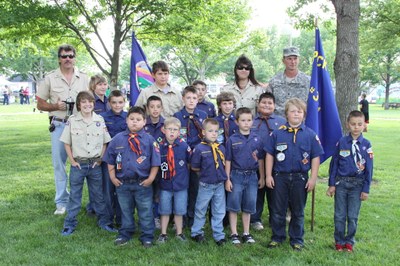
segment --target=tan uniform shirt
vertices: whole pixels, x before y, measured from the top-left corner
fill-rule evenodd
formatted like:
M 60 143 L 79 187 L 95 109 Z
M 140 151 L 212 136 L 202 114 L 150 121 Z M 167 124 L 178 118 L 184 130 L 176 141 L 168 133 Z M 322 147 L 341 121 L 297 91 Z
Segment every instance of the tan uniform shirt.
M 179 91 L 170 87 L 168 92 L 166 93 L 161 89 L 154 84 L 141 91 L 137 100 L 134 106 L 146 107 L 147 100 L 150 96 L 155 95 L 161 98 L 163 106 L 163 111 L 162 115 L 165 119 L 172 116 L 183 108 L 183 104 L 182 95 Z
M 64 101 L 70 97 L 75 103 L 78 92 L 88 90 L 89 80 L 88 76 L 84 73 L 80 72 L 77 68 L 74 69 L 74 73 L 70 85 L 66 80 L 59 68 L 45 76 L 44 80 L 40 81 L 38 87 L 37 93 L 36 95 L 40 98 L 46 101 L 49 100 L 49 104 L 55 104 L 59 100 Z M 62 111 L 59 110 L 55 111 L 49 112 L 49 116 L 56 116 L 60 118 L 66 117 L 68 111 Z M 76 104 L 74 107 L 74 115 L 76 112 Z
M 72 153 L 74 158 L 79 160 L 95 158 L 100 157 L 102 152 L 103 144 L 110 142 L 111 138 L 107 130 L 103 117 L 99 116 L 93 112 L 92 121 L 88 123 L 84 121 L 82 116 L 79 111 L 76 115 L 72 115 L 68 120 L 66 124 L 63 132 L 60 139 L 63 143 L 71 145 Z
M 261 86 L 255 85 L 250 81 L 249 81 L 244 90 L 240 90 L 236 83 L 226 85 L 220 90 L 224 92 L 229 92 L 233 93 L 236 100 L 236 110 L 241 107 L 245 107 L 250 108 L 253 114 L 255 114 L 258 101 L 259 97 L 264 91 L 264 90 Z

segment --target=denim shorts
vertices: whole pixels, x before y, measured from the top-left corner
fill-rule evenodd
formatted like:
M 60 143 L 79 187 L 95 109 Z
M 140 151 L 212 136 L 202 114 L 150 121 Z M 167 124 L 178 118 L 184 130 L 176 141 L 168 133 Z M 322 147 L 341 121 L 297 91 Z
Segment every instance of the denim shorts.
M 185 190 L 177 191 L 170 191 L 160 189 L 159 215 L 169 215 L 173 213 L 176 215 L 186 215 L 187 209 L 188 193 L 186 189 Z
M 256 206 L 258 186 L 258 180 L 256 170 L 251 171 L 232 170 L 230 179 L 233 187 L 231 192 L 227 192 L 227 211 L 238 213 L 238 212 L 242 211 L 246 213 L 253 214 L 256 212 Z

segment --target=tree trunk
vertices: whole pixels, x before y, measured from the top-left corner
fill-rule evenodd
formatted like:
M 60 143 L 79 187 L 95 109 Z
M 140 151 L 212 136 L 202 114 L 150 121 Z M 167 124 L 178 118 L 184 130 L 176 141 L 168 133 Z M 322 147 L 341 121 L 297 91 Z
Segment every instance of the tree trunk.
M 360 0 L 331 0 L 334 6 L 337 17 L 337 48 L 334 66 L 336 85 L 336 100 L 343 129 L 345 130 L 346 117 L 350 111 L 357 109 L 358 102 L 357 101 L 357 92 L 359 76 L 359 34 Z

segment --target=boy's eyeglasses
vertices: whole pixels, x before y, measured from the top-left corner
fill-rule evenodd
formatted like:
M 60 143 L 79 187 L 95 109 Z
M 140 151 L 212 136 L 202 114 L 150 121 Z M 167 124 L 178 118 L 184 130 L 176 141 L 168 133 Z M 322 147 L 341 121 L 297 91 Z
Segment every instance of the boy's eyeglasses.
M 179 131 L 179 129 L 173 128 L 165 128 L 165 130 L 167 130 L 171 132 L 175 132 Z
M 251 70 L 251 67 L 238 66 L 237 69 L 240 70 L 246 70 L 247 71 Z
M 68 54 L 66 55 L 60 55 L 60 58 L 65 59 L 67 58 L 72 59 L 76 56 L 72 54 Z

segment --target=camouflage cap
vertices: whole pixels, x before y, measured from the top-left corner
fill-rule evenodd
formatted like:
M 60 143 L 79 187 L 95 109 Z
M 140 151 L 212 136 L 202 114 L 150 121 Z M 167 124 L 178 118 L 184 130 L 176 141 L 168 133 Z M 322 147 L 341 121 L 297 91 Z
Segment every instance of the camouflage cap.
M 288 47 L 283 49 L 283 55 L 284 57 L 289 56 L 300 56 L 299 49 L 300 48 L 294 47 Z

